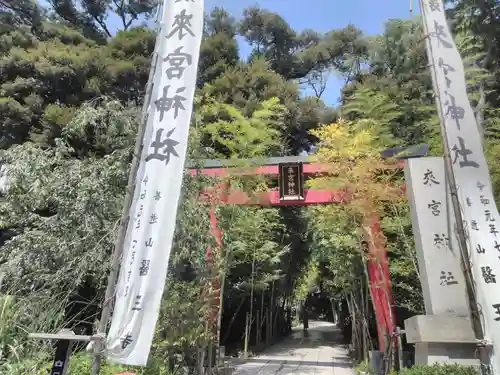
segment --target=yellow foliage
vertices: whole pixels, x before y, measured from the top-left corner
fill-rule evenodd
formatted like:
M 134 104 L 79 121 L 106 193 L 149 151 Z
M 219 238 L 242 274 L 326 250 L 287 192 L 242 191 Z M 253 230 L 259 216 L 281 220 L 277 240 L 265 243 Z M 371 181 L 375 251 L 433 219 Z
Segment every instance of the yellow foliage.
M 214 145 L 214 149 L 224 149 L 225 153 L 214 155 L 218 158 L 227 158 L 231 157 L 236 159 L 247 158 L 254 158 L 281 153 L 283 148 L 280 137 L 280 127 L 287 110 L 276 97 L 262 102 L 260 106 L 248 117 L 242 110 L 230 104 L 222 103 L 207 95 L 203 98 L 203 102 L 198 111 L 199 120 L 201 124 L 199 130 L 204 138 L 211 141 Z
M 326 165 L 331 176 L 316 178 L 308 182 L 311 187 L 321 189 L 334 189 L 343 188 L 351 198 L 345 205 L 356 216 L 366 217 L 379 214 L 382 210 L 382 202 L 391 199 L 398 199 L 401 195 L 399 187 L 390 185 L 389 181 L 394 169 L 388 168 L 392 162 L 381 159 L 382 146 L 379 141 L 379 132 L 374 121 L 362 120 L 357 122 L 349 122 L 340 118 L 336 123 L 326 125 L 311 132 L 320 142 L 318 151 L 316 155 L 316 161 Z
M 319 283 L 320 274 L 319 265 L 317 261 L 311 261 L 306 269 L 304 269 L 297 283 L 295 290 L 294 301 L 305 301 L 311 289 L 315 285 Z

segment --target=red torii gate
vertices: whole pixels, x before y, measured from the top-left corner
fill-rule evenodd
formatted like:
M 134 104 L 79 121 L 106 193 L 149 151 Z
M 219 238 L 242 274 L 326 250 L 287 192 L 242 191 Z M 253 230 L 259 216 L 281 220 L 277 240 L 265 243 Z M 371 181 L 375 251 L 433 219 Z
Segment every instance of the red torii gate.
M 396 326 L 394 304 L 386 249 L 384 243 L 380 240 L 383 238 L 378 217 L 367 222 L 364 228 L 366 233 L 368 262 L 367 266 L 373 303 L 377 322 L 380 350 L 384 350 L 387 337 L 392 335 Z M 341 204 L 350 200 L 345 191 L 339 190 L 326 191 L 309 189 L 304 190 L 303 199 L 287 200 L 281 199 L 279 189 L 272 189 L 254 196 L 250 196 L 243 191 L 222 189 L 218 192 L 214 189 L 208 189 L 200 198 L 209 204 L 224 204 L 274 206 L 298 206 L 324 204 Z M 267 159 L 264 164 L 248 167 L 226 166 L 219 160 L 206 160 L 203 164 L 203 169 L 188 169 L 191 175 L 202 174 L 213 177 L 227 177 L 233 175 L 262 175 L 273 178 L 278 180 L 280 173 L 279 166 L 286 164 L 301 164 L 303 176 L 315 176 L 328 174 L 327 166 L 317 163 L 311 162 L 309 157 L 299 156 L 281 157 Z M 221 230 L 217 228 L 217 221 L 213 207 L 210 213 L 212 232 L 216 239 L 218 246 L 222 246 Z M 220 300 L 220 281 L 216 280 L 214 287 L 218 292 L 213 305 L 217 306 L 217 311 L 213 311 L 212 320 L 215 324 L 217 317 Z M 207 263 L 212 264 L 210 247 L 207 251 Z

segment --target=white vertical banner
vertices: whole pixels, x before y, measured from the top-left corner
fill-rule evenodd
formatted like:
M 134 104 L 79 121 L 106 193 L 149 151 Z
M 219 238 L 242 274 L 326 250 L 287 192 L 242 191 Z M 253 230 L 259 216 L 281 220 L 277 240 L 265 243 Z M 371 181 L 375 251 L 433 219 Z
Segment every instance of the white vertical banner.
M 204 11 L 204 0 L 165 0 L 163 4 L 160 30 L 157 42 L 158 60 L 154 74 L 152 93 L 143 143 L 143 149 L 136 184 L 119 276 L 115 292 L 115 301 L 111 325 L 106 342 L 106 356 L 111 361 L 128 365 L 146 366 L 157 322 L 171 251 L 188 142 L 189 129 L 196 84 L 200 45 L 203 33 Z
M 425 157 L 427 158 L 408 159 L 405 163 L 405 178 L 415 240 L 416 252 L 426 314 L 430 315 L 449 314 L 460 316 L 469 316 L 469 308 L 467 298 L 465 281 L 460 262 L 461 258 L 458 243 L 449 187 L 447 183 L 444 159 L 440 157 Z
M 427 37 L 428 54 L 433 73 L 433 82 L 435 87 L 438 107 L 444 120 L 447 141 L 464 221 L 468 233 L 470 257 L 476 287 L 478 303 L 485 334 L 485 339 L 493 344 L 493 355 L 491 359 L 493 373 L 498 374 L 500 362 L 500 288 L 498 284 L 500 275 L 500 217 L 494 200 L 489 172 L 474 114 L 467 96 L 463 64 L 447 22 L 442 0 L 420 0 Z

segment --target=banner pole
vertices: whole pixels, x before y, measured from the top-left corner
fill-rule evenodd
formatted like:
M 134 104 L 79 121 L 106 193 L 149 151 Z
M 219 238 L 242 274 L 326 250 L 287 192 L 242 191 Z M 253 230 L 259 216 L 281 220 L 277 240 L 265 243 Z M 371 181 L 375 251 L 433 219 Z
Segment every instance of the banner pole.
M 491 363 L 489 349 L 484 343 L 484 332 L 481 321 L 481 316 L 479 311 L 475 285 L 469 258 L 469 252 L 467 242 L 467 237 L 463 221 L 456 180 L 452 165 L 452 160 L 450 154 L 450 145 L 448 139 L 448 132 L 446 127 L 445 118 L 441 105 L 439 89 L 433 60 L 432 47 L 429 39 L 430 35 L 425 18 L 424 5 L 423 0 L 419 0 L 419 4 L 422 10 L 424 38 L 425 38 L 426 50 L 429 62 L 432 79 L 433 90 L 435 95 L 437 110 L 440 121 L 440 127 L 443 146 L 445 166 L 445 175 L 450 187 L 450 192 L 451 200 L 457 233 L 458 245 L 460 252 L 461 267 L 464 274 L 467 298 L 469 306 L 472 327 L 478 343 L 478 352 L 482 375 L 487 375 L 491 374 Z
M 123 253 L 126 234 L 130 216 L 130 208 L 133 201 L 136 185 L 136 178 L 140 164 L 141 156 L 143 148 L 143 141 L 148 119 L 148 111 L 151 99 L 153 88 L 153 81 L 154 75 L 158 61 L 158 51 L 161 40 L 161 27 L 156 40 L 154 51 L 152 57 L 152 63 L 146 87 L 144 102 L 142 110 L 142 117 L 139 125 L 133 153 L 132 159 L 121 216 L 119 221 L 120 225 L 114 245 L 114 249 L 112 255 L 110 271 L 107 280 L 107 284 L 100 321 L 98 326 L 97 333 L 101 339 L 95 342 L 94 355 L 91 371 L 91 375 L 98 375 L 100 371 L 103 351 L 105 343 L 107 326 L 111 315 L 111 308 Z

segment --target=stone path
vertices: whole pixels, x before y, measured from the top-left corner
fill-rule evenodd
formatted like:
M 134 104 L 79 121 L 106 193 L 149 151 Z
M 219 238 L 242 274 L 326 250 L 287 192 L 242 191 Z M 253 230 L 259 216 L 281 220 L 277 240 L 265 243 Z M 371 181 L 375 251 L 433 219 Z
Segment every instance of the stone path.
M 310 321 L 308 333 L 304 334 L 301 327 L 295 329 L 290 337 L 268 349 L 259 356 L 246 360 L 243 364 L 237 365 L 233 375 L 355 375 L 351 362 L 347 354 L 346 348 L 340 344 L 341 335 L 339 330 L 332 323 L 315 321 Z

